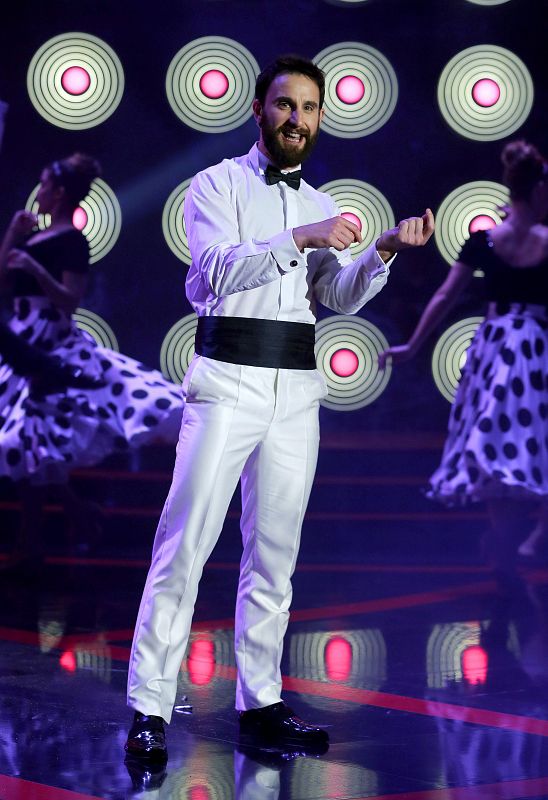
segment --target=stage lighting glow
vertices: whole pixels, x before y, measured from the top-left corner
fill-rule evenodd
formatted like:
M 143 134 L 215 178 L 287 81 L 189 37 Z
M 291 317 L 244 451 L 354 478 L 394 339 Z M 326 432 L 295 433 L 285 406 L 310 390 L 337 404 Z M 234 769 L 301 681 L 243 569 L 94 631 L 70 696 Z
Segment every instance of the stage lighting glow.
M 214 642 L 206 639 L 194 639 L 191 643 L 187 660 L 187 667 L 191 683 L 198 686 L 208 685 L 212 681 L 215 670 L 215 655 Z
M 336 203 L 343 217 L 348 219 L 359 227 L 362 235 L 362 242 L 351 245 L 352 253 L 354 257 L 358 255 L 377 239 L 384 230 L 394 227 L 395 219 L 389 203 L 382 193 L 373 186 L 363 181 L 352 179 L 340 179 L 321 185 L 320 191 L 328 193 Z
M 88 194 L 75 211 L 73 217 L 73 224 L 86 236 L 90 249 L 90 264 L 95 263 L 104 257 L 114 246 L 119 236 L 121 228 L 121 209 L 115 193 L 102 179 L 97 178 L 92 183 Z M 35 199 L 40 185 L 37 185 L 29 197 L 25 206 L 26 210 L 37 213 L 39 208 Z M 40 230 L 46 229 L 52 223 L 48 215 L 38 215 L 38 226 Z
M 363 82 L 357 77 L 352 75 L 348 75 L 338 81 L 336 88 L 337 97 L 345 104 L 352 105 L 360 101 L 363 97 L 365 93 L 365 87 Z
M 428 688 L 444 688 L 455 685 L 463 680 L 463 654 L 467 649 L 476 647 L 480 645 L 483 624 L 478 621 L 469 621 L 465 622 L 454 622 L 438 624 L 434 626 L 428 638 L 426 660 Z
M 325 114 L 322 124 L 322 129 L 333 135 L 344 138 L 356 138 L 369 135 L 384 125 L 393 113 L 398 98 L 398 85 L 395 71 L 384 55 L 374 48 L 359 42 L 341 42 L 326 48 L 316 55 L 313 61 L 325 72 Z
M 469 225 L 469 232 L 472 233 L 482 230 L 488 230 L 496 226 L 497 222 L 493 217 L 484 214 L 480 214 L 472 219 Z
M 77 668 L 76 658 L 73 651 L 69 650 L 63 652 L 59 659 L 60 666 L 68 672 L 75 672 Z
M 358 368 L 359 364 L 359 359 L 353 351 L 348 349 L 342 348 L 333 354 L 330 361 L 330 366 L 333 372 L 339 377 L 348 377 L 354 374 Z
M 330 681 L 343 682 L 348 681 L 352 673 L 352 647 L 349 641 L 341 636 L 332 636 L 326 644 L 324 656 L 325 662 L 325 668 L 327 676 Z
M 467 357 L 467 351 L 484 317 L 471 317 L 460 320 L 449 327 L 440 337 L 435 346 L 432 358 L 432 373 L 436 386 L 444 398 L 452 403 L 455 397 L 458 385 Z
M 486 78 L 476 82 L 472 88 L 472 96 L 475 102 L 480 106 L 488 108 L 494 105 L 498 102 L 501 93 L 499 85 L 493 80 Z
M 160 357 L 161 370 L 164 376 L 175 383 L 181 384 L 194 354 L 194 343 L 197 324 L 197 315 L 193 313 L 182 318 L 171 327 L 164 338 L 161 348 Z
M 437 93 L 440 110 L 447 124 L 464 137 L 482 141 L 497 140 L 508 136 L 520 127 L 528 117 L 533 103 L 534 95 L 533 81 L 526 66 L 516 54 L 499 46 L 486 44 L 470 47 L 456 54 L 444 68 L 439 80 Z
M 72 219 L 72 223 L 76 229 L 82 231 L 85 227 L 88 221 L 87 215 L 83 208 L 79 207 L 75 209 Z
M 124 76 L 121 63 L 113 49 L 99 38 L 85 33 L 64 33 L 45 42 L 33 56 L 27 72 L 27 88 L 30 99 L 36 110 L 51 124 L 67 129 L 87 129 L 101 124 L 113 113 L 120 103 L 124 86 Z
M 462 653 L 462 669 L 465 680 L 471 685 L 485 684 L 487 679 L 488 667 L 488 652 L 480 645 L 470 645 Z
M 259 72 L 259 67 L 253 55 L 242 45 L 234 40 L 218 36 L 196 38 L 183 47 L 174 57 L 169 66 L 166 78 L 166 93 L 169 104 L 180 120 L 190 127 L 203 132 L 216 133 L 228 131 L 240 126 L 251 116 L 256 76 Z
M 219 70 L 209 70 L 202 75 L 199 83 L 200 89 L 205 96 L 210 99 L 218 99 L 224 96 L 228 90 L 229 86 L 229 82 L 227 76 Z
M 380 396 L 388 384 L 391 372 L 390 364 L 383 371 L 378 368 L 378 355 L 389 346 L 381 331 L 372 324 L 359 317 L 340 315 L 326 318 L 317 324 L 315 350 L 317 367 L 325 377 L 329 392 L 328 397 L 320 401 L 324 407 L 339 411 L 353 411 L 370 404 Z
M 435 241 L 440 252 L 445 261 L 451 265 L 455 262 L 463 245 L 473 230 L 492 227 L 502 221 L 502 209 L 509 204 L 509 191 L 504 185 L 488 181 L 477 181 L 465 184 L 452 191 L 442 202 L 437 213 L 437 221 L 435 233 Z
M 71 95 L 82 95 L 90 88 L 91 80 L 89 73 L 81 67 L 74 66 L 65 70 L 61 77 L 61 83 L 64 89 Z
M 79 308 L 71 315 L 78 328 L 82 330 L 90 336 L 98 346 L 106 347 L 114 351 L 119 352 L 119 346 L 113 330 L 103 318 L 93 312 L 83 308 Z
M 185 264 L 191 265 L 191 258 L 186 231 L 183 211 L 185 197 L 192 179 L 187 179 L 177 186 L 170 194 L 165 204 L 162 216 L 162 228 L 165 240 L 173 253 Z
M 358 227 L 361 232 L 362 229 L 362 222 L 360 218 L 355 214 L 347 211 L 342 213 L 341 216 L 354 224 Z

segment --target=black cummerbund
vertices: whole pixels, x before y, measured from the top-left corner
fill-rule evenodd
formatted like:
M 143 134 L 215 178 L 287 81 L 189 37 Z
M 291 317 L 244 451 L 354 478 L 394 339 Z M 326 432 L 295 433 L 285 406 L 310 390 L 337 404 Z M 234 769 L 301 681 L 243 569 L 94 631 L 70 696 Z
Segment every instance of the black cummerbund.
M 195 352 L 199 355 L 221 361 L 243 365 L 274 368 L 311 370 L 316 368 L 314 349 L 315 341 L 315 324 L 240 317 L 210 316 L 198 317 L 198 325 L 195 340 Z

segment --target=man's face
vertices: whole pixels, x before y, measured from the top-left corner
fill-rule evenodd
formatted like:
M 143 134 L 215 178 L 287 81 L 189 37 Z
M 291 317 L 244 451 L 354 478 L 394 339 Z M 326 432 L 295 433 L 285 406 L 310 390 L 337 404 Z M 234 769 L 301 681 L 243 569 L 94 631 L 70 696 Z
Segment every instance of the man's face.
M 284 73 L 277 76 L 269 87 L 263 105 L 256 99 L 253 104 L 254 116 L 260 128 L 260 136 L 259 147 L 279 169 L 295 167 L 304 161 L 311 154 L 319 133 L 319 127 L 324 111 L 319 107 L 320 97 L 319 88 L 313 80 L 301 74 L 295 73 Z

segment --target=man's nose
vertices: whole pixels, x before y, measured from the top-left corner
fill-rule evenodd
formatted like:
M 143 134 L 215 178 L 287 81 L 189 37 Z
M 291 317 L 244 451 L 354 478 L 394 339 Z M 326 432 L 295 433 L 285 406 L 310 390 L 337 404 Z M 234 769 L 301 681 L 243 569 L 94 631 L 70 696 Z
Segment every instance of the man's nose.
M 291 118 L 290 118 L 292 123 L 297 127 L 301 126 L 302 120 L 302 113 L 301 109 L 295 108 L 292 111 Z

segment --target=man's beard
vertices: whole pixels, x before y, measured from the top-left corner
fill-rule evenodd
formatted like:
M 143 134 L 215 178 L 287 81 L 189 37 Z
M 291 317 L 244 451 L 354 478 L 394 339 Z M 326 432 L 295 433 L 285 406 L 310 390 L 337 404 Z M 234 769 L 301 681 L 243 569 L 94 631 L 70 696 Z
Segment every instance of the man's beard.
M 314 135 L 305 134 L 297 130 L 306 139 L 303 148 L 297 148 L 290 145 L 285 145 L 283 140 L 279 135 L 284 129 L 288 131 L 296 130 L 286 126 L 282 126 L 279 128 L 275 128 L 270 125 L 267 119 L 263 115 L 263 119 L 260 126 L 262 134 L 262 140 L 275 165 L 279 168 L 290 168 L 298 166 L 308 158 L 312 152 L 314 148 L 319 135 L 319 127 Z

